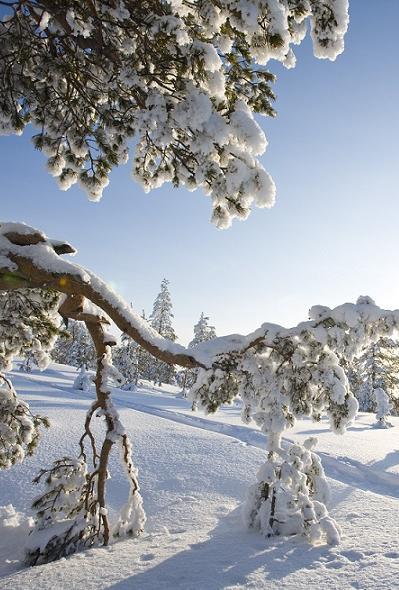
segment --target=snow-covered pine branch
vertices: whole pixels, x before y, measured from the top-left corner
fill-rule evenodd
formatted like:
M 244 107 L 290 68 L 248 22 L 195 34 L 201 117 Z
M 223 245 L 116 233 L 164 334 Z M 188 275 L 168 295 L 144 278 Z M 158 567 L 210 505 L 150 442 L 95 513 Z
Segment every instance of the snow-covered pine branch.
M 49 423 L 47 418 L 37 415 L 32 414 L 27 403 L 19 399 L 10 380 L 0 373 L 0 469 L 8 469 L 17 463 L 21 463 L 24 459 L 26 455 L 31 455 L 37 445 L 39 436 L 39 426 L 49 427 Z
M 128 161 L 130 139 L 135 138 L 133 174 L 147 191 L 169 182 L 191 189 L 201 188 L 211 198 L 213 222 L 220 228 L 228 227 L 233 218 L 246 219 L 252 207 L 271 207 L 275 199 L 275 184 L 258 159 L 267 147 L 266 137 L 254 118 L 254 113 L 274 117 L 272 82 L 276 78 L 267 68 L 271 60 L 277 60 L 289 68 L 295 65 L 294 47 L 305 38 L 309 22 L 315 57 L 334 60 L 343 50 L 348 21 L 348 0 L 234 0 L 205 0 L 201 2 L 113 0 L 16 0 L 7 4 L 9 11 L 0 23 L 0 132 L 21 134 L 28 123 L 35 127 L 34 145 L 48 156 L 48 171 L 56 177 L 63 191 L 78 182 L 92 200 L 100 199 L 112 168 Z

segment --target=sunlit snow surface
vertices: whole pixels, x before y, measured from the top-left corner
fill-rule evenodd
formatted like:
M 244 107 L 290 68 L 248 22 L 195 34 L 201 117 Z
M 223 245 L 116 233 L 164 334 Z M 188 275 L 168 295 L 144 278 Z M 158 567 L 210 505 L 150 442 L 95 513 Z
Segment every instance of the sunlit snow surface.
M 300 539 L 264 539 L 259 534 L 246 532 L 240 522 L 239 506 L 264 457 L 264 437 L 255 428 L 244 426 L 240 421 L 238 405 L 225 408 L 213 417 L 191 412 L 189 402 L 176 396 L 178 390 L 170 386 L 159 388 L 143 387 L 134 392 L 114 391 L 114 398 L 132 439 L 148 520 L 145 534 L 140 539 L 121 542 L 106 549 L 94 549 L 48 565 L 23 570 L 18 560 L 29 524 L 23 515 L 0 509 L 0 588 L 10 590 L 80 589 L 97 590 L 165 589 L 204 590 L 251 588 L 334 589 L 391 589 L 397 587 L 399 571 L 398 526 L 399 496 L 399 418 L 390 419 L 396 428 L 382 430 L 371 428 L 375 416 L 363 413 L 343 437 L 330 433 L 327 422 L 315 423 L 302 419 L 286 436 L 291 440 L 302 440 L 311 435 L 319 437 L 318 447 L 333 491 L 332 514 L 342 528 L 343 540 L 338 547 L 312 547 Z M 39 468 L 66 454 L 76 454 L 85 411 L 94 393 L 72 390 L 76 370 L 52 364 L 44 373 L 25 374 L 15 371 L 13 378 L 16 389 L 34 410 L 49 416 L 53 426 L 44 435 L 36 455 L 22 465 L 0 474 L 0 505 L 12 504 L 17 512 L 27 512 L 30 501 L 40 491 L 29 483 Z M 111 467 L 112 478 L 108 483 L 111 513 L 122 505 L 127 490 L 122 473 L 118 474 L 116 452 Z

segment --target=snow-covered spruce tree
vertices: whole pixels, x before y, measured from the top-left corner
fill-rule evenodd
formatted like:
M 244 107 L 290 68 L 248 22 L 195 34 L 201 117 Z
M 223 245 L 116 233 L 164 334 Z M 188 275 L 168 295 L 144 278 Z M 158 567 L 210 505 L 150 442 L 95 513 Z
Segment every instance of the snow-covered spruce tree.
M 199 344 L 216 338 L 216 334 L 215 327 L 209 325 L 209 317 L 205 316 L 202 311 L 200 317 L 193 329 L 194 333 L 194 337 L 190 343 L 189 342 L 189 347 L 193 347 Z
M 135 388 L 140 377 L 140 348 L 138 344 L 126 334 L 122 334 L 121 339 L 121 343 L 113 348 L 112 353 L 113 364 L 123 376 L 125 380 L 123 387 L 125 389 L 130 390 Z
M 73 388 L 78 390 L 89 391 L 92 384 L 92 378 L 87 369 L 96 367 L 96 354 L 92 339 L 84 323 L 79 321 L 67 320 L 67 328 L 64 334 L 59 337 L 52 352 L 52 359 L 59 363 L 73 366 L 78 369 L 78 374 L 74 381 Z
M 215 327 L 209 325 L 209 317 L 205 316 L 202 311 L 200 317 L 193 329 L 194 333 L 194 337 L 189 344 L 189 347 L 194 347 L 203 342 L 207 342 L 216 338 L 216 334 Z M 186 398 L 186 391 L 192 387 L 196 379 L 197 373 L 196 369 L 187 369 L 179 373 L 179 383 L 182 388 L 182 396 Z
M 388 396 L 392 406 L 392 415 L 399 415 L 399 344 L 396 339 L 388 338 L 381 338 L 377 342 L 372 344 L 363 351 L 359 358 L 355 359 L 352 365 L 352 376 L 351 383 L 353 391 L 359 402 L 360 410 L 368 412 L 376 412 L 376 399 L 374 393 L 375 389 L 383 389 Z
M 171 296 L 169 290 L 169 281 L 164 278 L 161 283 L 160 291 L 155 300 L 153 305 L 153 309 L 149 319 L 151 326 L 156 332 L 170 341 L 174 342 L 177 338 L 172 325 L 172 321 L 173 317 Z M 175 371 L 174 366 L 154 358 L 150 364 L 149 373 L 150 379 L 159 384 L 166 383 L 171 383 L 174 381 Z
M 233 218 L 246 219 L 252 206 L 271 207 L 275 198 L 275 185 L 258 160 L 268 146 L 265 136 L 253 117 L 253 112 L 274 117 L 272 84 L 275 76 L 266 68 L 271 60 L 277 60 L 289 68 L 296 64 L 292 46 L 303 42 L 309 22 L 315 57 L 334 60 L 343 50 L 348 21 L 348 0 L 236 0 L 204 0 L 200 2 L 145 0 L 11 0 L 5 4 L 6 15 L 0 23 L 0 127 L 1 133 L 21 133 L 29 122 L 35 126 L 34 145 L 48 156 L 48 171 L 57 178 L 61 189 L 65 190 L 78 181 L 91 199 L 98 200 L 108 182 L 110 170 L 128 159 L 128 145 L 135 145 L 134 175 L 148 191 L 168 181 L 192 189 L 200 187 L 211 197 L 213 222 L 219 227 L 227 227 Z

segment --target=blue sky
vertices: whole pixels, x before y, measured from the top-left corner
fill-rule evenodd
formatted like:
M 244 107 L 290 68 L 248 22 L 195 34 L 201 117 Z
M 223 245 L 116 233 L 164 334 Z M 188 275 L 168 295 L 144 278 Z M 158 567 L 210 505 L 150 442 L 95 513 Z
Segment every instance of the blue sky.
M 344 53 L 333 63 L 314 59 L 309 39 L 296 49 L 297 68 L 288 71 L 271 61 L 270 69 L 279 75 L 276 85 L 278 118 L 260 120 L 270 143 L 262 162 L 277 184 L 277 203 L 272 210 L 255 210 L 246 222 L 236 222 L 230 230 L 220 231 L 209 224 L 210 202 L 202 193 L 164 187 L 145 195 L 138 184 L 131 180 L 129 163 L 115 171 L 100 203 L 91 203 L 77 187 L 62 193 L 45 170 L 45 157 L 31 147 L 29 131 L 21 137 L 1 137 L 0 142 L 2 219 L 24 221 L 43 230 L 52 237 L 68 240 L 80 250 L 76 261 L 100 274 L 139 311 L 143 308 L 149 313 L 163 277 L 170 279 L 176 331 L 182 344 L 191 339 L 193 326 L 202 311 L 209 315 L 219 334 L 251 331 L 264 321 L 292 325 L 307 318 L 307 311 L 312 304 L 335 305 L 355 299 L 360 294 L 369 294 L 382 306 L 399 308 L 399 280 L 397 271 L 399 204 L 399 90 L 396 27 L 399 17 L 399 1 L 379 0 L 377 21 L 375 3 L 370 0 L 352 0 L 350 8 L 351 20 Z

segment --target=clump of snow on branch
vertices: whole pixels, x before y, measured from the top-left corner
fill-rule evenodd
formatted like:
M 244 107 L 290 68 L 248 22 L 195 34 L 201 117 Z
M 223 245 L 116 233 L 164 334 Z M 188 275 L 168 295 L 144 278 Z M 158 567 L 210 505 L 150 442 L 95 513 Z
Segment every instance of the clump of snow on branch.
M 34 0 L 27 0 L 0 22 L 0 73 L 8 86 L 0 94 L 0 133 L 21 133 L 30 121 L 39 130 L 32 140 L 48 156 L 48 171 L 56 177 L 63 191 L 78 182 L 92 200 L 100 200 L 112 168 L 127 161 L 131 137 L 136 137 L 133 175 L 147 191 L 169 182 L 192 189 L 201 188 L 211 198 L 213 222 L 220 228 L 228 227 L 234 218 L 245 219 L 253 206 L 271 208 L 275 199 L 275 184 L 258 159 L 268 146 L 264 134 L 254 118 L 254 113 L 274 116 L 272 84 L 274 77 L 266 68 L 271 60 L 277 60 L 289 68 L 295 65 L 293 46 L 303 42 L 309 21 L 315 56 L 333 60 L 342 52 L 348 23 L 348 0 L 266 0 L 262 2 L 255 0 L 206 0 L 200 3 L 186 3 L 176 0 L 167 3 L 120 0 L 95 3 L 62 1 L 42 11 Z M 28 50 L 30 58 L 21 62 L 16 55 L 25 55 Z

